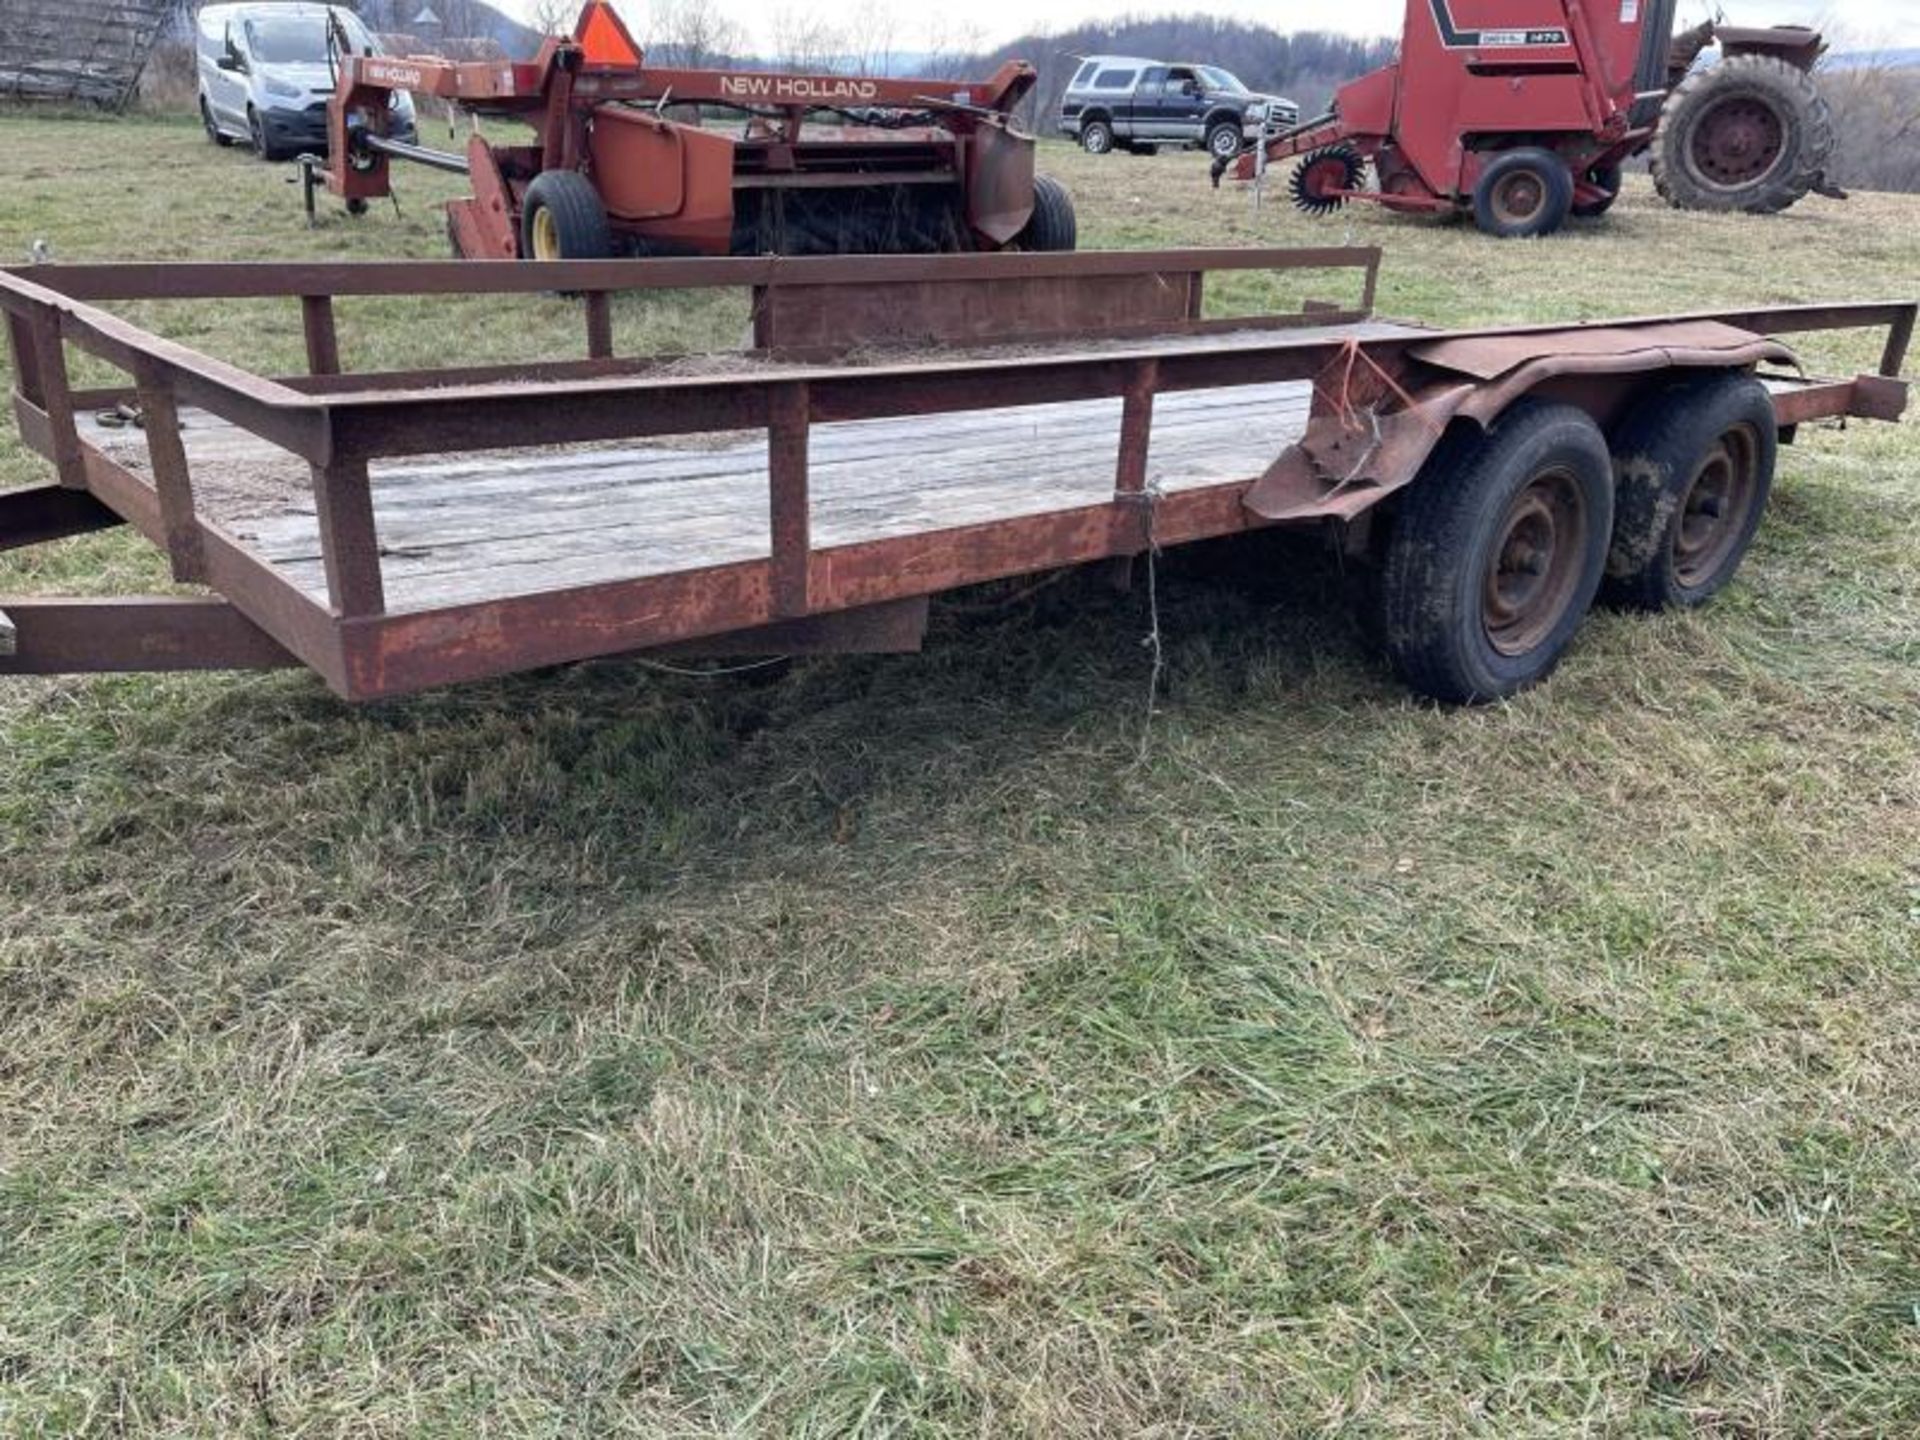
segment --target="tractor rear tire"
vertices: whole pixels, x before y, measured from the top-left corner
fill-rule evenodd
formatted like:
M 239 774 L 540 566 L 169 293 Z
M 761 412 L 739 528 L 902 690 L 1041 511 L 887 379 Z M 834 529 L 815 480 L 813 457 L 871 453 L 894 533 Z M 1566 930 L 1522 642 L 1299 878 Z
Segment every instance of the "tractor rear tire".
M 1777 456 L 1777 417 L 1765 386 L 1750 374 L 1720 374 L 1671 381 L 1632 408 L 1612 438 L 1616 510 L 1602 598 L 1612 606 L 1649 611 L 1698 608 L 1724 588 L 1740 567 L 1760 525 L 1770 493 Z
M 1406 492 L 1393 519 L 1380 580 L 1382 637 L 1391 663 L 1408 686 L 1429 698 L 1451 703 L 1480 703 L 1505 698 L 1543 679 L 1556 666 L 1589 610 L 1605 570 L 1613 511 L 1613 480 L 1606 442 L 1592 418 L 1579 408 L 1527 398 L 1514 403 L 1487 431 L 1463 421 L 1450 430 Z
M 1077 244 L 1077 217 L 1071 195 L 1061 183 L 1049 176 L 1036 175 L 1034 179 L 1034 204 L 1030 219 L 1015 241 L 1016 248 L 1029 251 L 1073 251 Z
M 535 177 L 524 198 L 521 232 L 521 258 L 530 259 L 596 260 L 612 255 L 613 239 L 605 207 L 590 181 L 576 171 L 548 170 Z
M 1473 206 L 1476 223 L 1483 232 L 1502 238 L 1531 238 L 1552 234 L 1563 225 L 1573 209 L 1574 181 L 1565 161 L 1555 152 L 1539 147 L 1520 147 L 1499 153 L 1485 167 L 1474 189 Z
M 1678 209 L 1766 214 L 1784 211 L 1822 183 L 1836 140 L 1832 114 L 1809 73 L 1781 59 L 1764 55 L 1740 55 L 1688 76 L 1671 92 L 1661 112 L 1652 143 L 1651 168 L 1657 191 Z

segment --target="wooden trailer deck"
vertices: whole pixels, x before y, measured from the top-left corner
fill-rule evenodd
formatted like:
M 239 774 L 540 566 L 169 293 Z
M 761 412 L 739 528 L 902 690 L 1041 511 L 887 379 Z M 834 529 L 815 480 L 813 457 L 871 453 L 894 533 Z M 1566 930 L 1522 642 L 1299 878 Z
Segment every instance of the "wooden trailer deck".
M 1915 321 L 1912 303 L 1789 307 L 1742 313 L 1449 333 L 1371 318 L 1378 252 L 1335 250 L 506 264 L 48 266 L 0 272 L 22 435 L 52 463 L 58 483 L 0 496 L 0 549 L 128 521 L 166 549 L 176 579 L 206 587 L 205 598 L 0 601 L 0 672 L 306 663 L 344 697 L 362 699 L 576 659 L 697 642 L 715 653 L 914 648 L 931 594 L 965 584 L 1108 559 L 1275 523 L 1353 522 L 1410 479 L 1451 419 L 1491 420 L 1515 396 L 1541 389 L 1603 413 L 1649 373 L 1684 365 L 1742 369 L 1791 358 L 1774 336 L 1818 328 L 1887 328 L 1881 373 L 1843 381 L 1774 380 L 1782 424 L 1844 414 L 1898 416 L 1905 390 L 1896 379 Z M 587 320 L 585 360 L 358 374 L 344 372 L 332 301 L 339 294 L 574 293 Z M 118 299 L 299 297 L 309 373 L 269 381 L 149 334 L 100 307 Z M 614 290 L 744 285 L 753 293 L 753 348 L 710 359 L 615 356 L 607 298 Z M 1360 299 L 1216 321 L 1202 315 L 1203 279 L 1221 270 L 1358 272 Z M 124 369 L 131 386 L 78 392 L 67 378 L 68 345 Z M 116 410 L 138 410 L 142 425 L 109 423 Z
M 372 462 L 368 469 L 389 614 L 770 558 L 772 549 L 769 442 L 764 432 L 728 432 L 638 444 L 612 444 Z M 813 545 L 827 549 L 1099 504 L 1111 499 L 1123 402 L 1116 398 L 816 425 L 809 437 Z M 192 408 L 181 414 L 181 432 L 198 502 L 209 519 L 320 606 L 329 599 L 318 517 L 310 476 L 296 458 L 219 417 Z M 1246 482 L 1305 432 L 1313 387 L 1293 381 L 1177 393 L 1156 409 L 1146 474 L 1147 485 L 1165 494 Z M 106 425 L 92 411 L 77 417 L 81 439 L 150 481 L 153 466 L 142 430 Z M 1400 326 L 1354 326 L 1341 332 L 1369 336 L 1402 333 Z

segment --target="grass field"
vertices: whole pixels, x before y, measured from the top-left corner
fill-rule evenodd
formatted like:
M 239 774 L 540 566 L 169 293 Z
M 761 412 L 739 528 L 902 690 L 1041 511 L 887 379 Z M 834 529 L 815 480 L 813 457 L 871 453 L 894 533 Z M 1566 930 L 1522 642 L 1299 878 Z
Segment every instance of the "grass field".
M 1172 563 L 1161 574 L 1168 685 L 1142 759 L 1144 597 L 1068 583 L 1008 608 L 946 606 L 924 657 L 820 661 L 708 681 L 612 662 L 350 710 L 304 674 L 0 684 L 0 1432 L 17 1435 L 1441 1435 L 1898 1436 L 1920 1429 L 1920 425 L 1803 434 L 1743 580 L 1700 615 L 1595 618 L 1553 682 L 1511 704 L 1466 713 L 1413 704 L 1369 653 L 1337 572 L 1314 551 L 1277 544 L 1231 574 Z M 1200 156 L 1092 159 L 1055 149 L 1090 245 L 1356 240 L 1388 249 L 1382 310 L 1442 322 L 1559 318 L 1762 301 L 1911 296 L 1920 280 L 1920 200 L 1865 196 L 1761 220 L 1672 214 L 1638 182 L 1607 223 L 1520 245 L 1363 212 L 1323 224 L 1208 190 Z M 188 125 L 0 119 L 0 255 L 42 237 L 64 259 L 440 255 L 439 177 L 406 177 L 405 209 L 305 230 L 283 171 L 207 146 Z M 577 311 L 538 297 L 502 315 L 443 302 L 346 307 L 349 364 L 578 346 Z M 152 587 L 163 573 L 148 548 L 112 534 L 0 562 L 0 592 Z M 274 306 L 141 312 L 192 343 L 269 368 L 297 363 L 297 317 Z M 618 315 L 624 346 L 733 343 L 742 318 L 721 305 L 629 302 Z M 9 432 L 0 442 L 0 486 L 43 477 Z M 1866 366 L 1867 342 L 1813 351 L 1819 366 Z

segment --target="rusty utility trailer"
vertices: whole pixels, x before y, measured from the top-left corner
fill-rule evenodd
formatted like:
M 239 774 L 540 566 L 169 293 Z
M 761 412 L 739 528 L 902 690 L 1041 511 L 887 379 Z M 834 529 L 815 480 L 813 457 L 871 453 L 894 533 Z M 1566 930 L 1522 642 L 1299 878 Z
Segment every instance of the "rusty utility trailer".
M 570 661 L 650 650 L 735 654 L 917 649 L 931 596 L 958 586 L 1104 561 L 1272 525 L 1315 526 L 1377 563 L 1390 657 L 1414 689 L 1453 702 L 1506 696 L 1549 671 L 1602 587 L 1625 604 L 1698 605 L 1733 575 L 1764 507 L 1777 442 L 1822 417 L 1898 418 L 1914 302 L 1803 305 L 1614 321 L 1445 331 L 1370 318 L 1379 253 L 1344 249 L 526 263 L 48 265 L 0 272 L 21 433 L 52 467 L 49 482 L 0 496 L 0 549 L 128 522 L 164 549 L 188 596 L 94 600 L 0 597 L 0 669 L 17 673 L 308 665 L 345 699 L 367 700 Z M 584 359 L 355 373 L 335 322 L 337 297 L 541 293 L 582 310 Z M 307 373 L 268 380 L 150 333 L 104 308 L 117 301 L 285 296 L 304 317 Z M 607 297 L 616 291 L 717 287 L 752 292 L 753 348 L 706 359 L 617 356 Z M 1202 288 L 1219 271 L 1347 270 L 1356 300 L 1310 302 L 1297 313 L 1203 319 Z M 1797 374 L 1781 335 L 1845 327 L 1887 331 L 1878 373 L 1825 381 Z M 130 382 L 116 389 L 75 389 L 68 348 L 110 361 Z

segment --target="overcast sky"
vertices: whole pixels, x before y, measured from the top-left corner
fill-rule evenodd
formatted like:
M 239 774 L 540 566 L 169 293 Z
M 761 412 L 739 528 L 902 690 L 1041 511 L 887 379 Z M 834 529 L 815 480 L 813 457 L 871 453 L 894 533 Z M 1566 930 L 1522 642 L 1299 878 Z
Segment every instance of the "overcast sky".
M 851 4 L 817 0 L 713 0 L 747 31 L 756 50 L 772 51 L 782 12 L 823 16 L 829 25 L 842 27 L 869 15 L 884 16 L 893 49 L 955 48 L 956 30 L 964 26 L 990 47 L 1037 29 L 1062 30 L 1089 19 L 1128 12 L 1204 12 L 1267 25 L 1282 31 L 1319 29 L 1362 35 L 1397 35 L 1403 12 L 1402 0 L 1167 0 L 1115 5 L 1109 0 L 969 0 L 961 6 L 928 5 L 925 0 L 858 0 Z M 1721 0 L 1729 22 L 1739 24 L 1819 24 L 1847 49 L 1920 46 L 1920 0 L 1852 0 L 1842 11 L 1829 0 Z M 622 12 L 644 34 L 648 0 L 616 0 Z M 1709 15 L 1714 7 L 1705 0 L 1682 0 L 1683 24 Z M 943 34 L 929 32 L 928 11 L 951 17 Z M 528 15 L 535 0 L 496 0 L 504 8 Z

